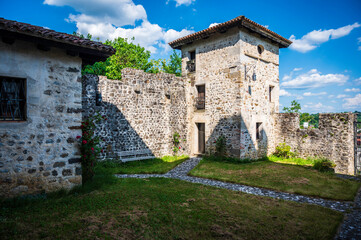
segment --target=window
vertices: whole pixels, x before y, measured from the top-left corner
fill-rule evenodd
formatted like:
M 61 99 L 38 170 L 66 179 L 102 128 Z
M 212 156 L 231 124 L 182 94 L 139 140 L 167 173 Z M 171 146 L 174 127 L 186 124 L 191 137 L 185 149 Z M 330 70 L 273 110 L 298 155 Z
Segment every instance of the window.
M 20 78 L 4 77 L 0 76 L 0 121 L 22 121 L 26 120 L 26 80 Z
M 196 67 L 195 62 L 196 55 L 195 51 L 191 51 L 190 53 L 189 51 L 189 59 L 190 59 L 187 63 L 187 68 L 189 71 L 190 72 L 194 72 L 195 70 L 195 65 Z
M 274 100 L 272 98 L 274 86 L 269 86 L 269 102 L 272 102 Z
M 198 94 L 196 100 L 196 108 L 199 109 L 205 109 L 205 85 L 200 85 L 196 86 L 197 88 L 197 92 Z
M 252 91 L 251 86 L 248 86 L 248 91 L 249 95 L 252 95 Z
M 261 122 L 257 122 L 256 125 L 256 140 L 262 140 L 263 136 L 262 122 L 261 124 Z
M 262 54 L 264 50 L 264 47 L 262 45 L 258 45 L 257 48 L 259 54 Z

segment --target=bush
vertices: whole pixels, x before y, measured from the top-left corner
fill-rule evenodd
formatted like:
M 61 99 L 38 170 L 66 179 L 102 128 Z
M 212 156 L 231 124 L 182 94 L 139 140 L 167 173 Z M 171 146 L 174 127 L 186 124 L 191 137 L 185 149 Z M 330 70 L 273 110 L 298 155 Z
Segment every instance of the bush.
M 81 154 L 82 176 L 82 182 L 83 184 L 89 181 L 93 178 L 94 174 L 94 168 L 98 157 L 103 150 L 99 146 L 100 140 L 99 136 L 95 135 L 96 124 L 99 124 L 103 119 L 106 120 L 106 117 L 101 115 L 97 113 L 96 115 L 90 116 L 82 122 L 81 126 L 82 132 L 82 136 L 78 136 L 75 138 L 79 139 L 80 145 Z
M 333 171 L 333 169 L 336 165 L 333 162 L 326 158 L 321 158 L 314 161 L 314 163 L 313 168 L 321 172 L 326 172 Z
M 291 158 L 296 156 L 297 154 L 291 151 L 291 147 L 285 143 L 280 143 L 276 148 L 276 150 L 274 154 L 275 156 L 283 158 Z
M 250 158 L 242 159 L 233 157 L 217 156 L 204 156 L 203 159 L 211 161 L 222 162 L 234 163 L 238 163 L 242 164 L 245 163 L 249 163 L 261 161 L 267 161 L 268 159 L 268 157 L 265 157 L 257 159 L 248 159 Z
M 178 132 L 175 132 L 172 137 L 173 139 L 173 150 L 172 148 L 174 155 L 177 155 L 178 151 L 182 148 L 179 146 L 180 142 L 180 136 Z

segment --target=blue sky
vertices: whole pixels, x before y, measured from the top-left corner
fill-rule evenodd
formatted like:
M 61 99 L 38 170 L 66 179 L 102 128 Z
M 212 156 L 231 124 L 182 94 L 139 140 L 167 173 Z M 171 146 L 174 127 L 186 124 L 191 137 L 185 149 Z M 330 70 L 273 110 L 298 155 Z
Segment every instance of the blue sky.
M 289 49 L 280 49 L 280 78 L 281 94 L 280 99 L 281 107 L 288 106 L 292 100 L 297 99 L 301 104 L 303 112 L 333 112 L 361 110 L 361 1 L 357 0 L 330 1 L 276 1 L 257 1 L 227 0 L 223 1 L 203 0 L 154 0 L 150 1 L 126 0 L 36 0 L 27 1 L 14 0 L 0 2 L 0 17 L 46 27 L 57 31 L 71 33 L 77 31 L 85 34 L 89 32 L 102 40 L 118 36 L 129 37 L 135 36 L 135 42 L 150 50 L 154 58 L 167 57 L 170 53 L 168 42 L 193 32 L 203 30 L 213 23 L 221 23 L 243 14 L 250 19 L 269 28 L 286 38 L 293 40 L 294 44 Z

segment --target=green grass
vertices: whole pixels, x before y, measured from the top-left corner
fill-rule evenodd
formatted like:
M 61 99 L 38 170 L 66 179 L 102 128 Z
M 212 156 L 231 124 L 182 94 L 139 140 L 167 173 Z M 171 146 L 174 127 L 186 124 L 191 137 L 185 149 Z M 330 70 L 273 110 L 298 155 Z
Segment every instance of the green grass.
M 102 167 L 107 168 L 112 174 L 162 174 L 167 172 L 175 167 L 190 157 L 183 155 L 181 156 L 165 156 L 161 158 L 150 159 L 146 160 L 138 161 L 133 161 L 121 163 L 115 162 L 110 160 L 97 163 Z
M 301 158 L 283 158 L 277 157 L 273 155 L 272 155 L 268 157 L 268 160 L 274 162 L 289 164 L 305 166 L 313 166 L 316 160 L 312 158 L 305 158 L 307 159 Z
M 117 179 L 111 175 L 109 170 L 97 165 L 95 179 L 83 188 L 77 187 L 69 193 L 59 192 L 49 196 L 41 195 L 40 199 L 30 198 L 21 198 L 5 201 L 0 201 L 0 239 L 7 239 L 140 239 L 237 239 L 332 239 L 343 217 L 341 213 L 317 206 L 303 204 L 250 195 L 238 192 L 189 183 L 178 180 L 157 178 L 145 179 Z
M 286 192 L 314 196 L 331 199 L 344 200 L 353 200 L 361 184 L 360 182 L 338 178 L 338 177 L 331 173 L 322 173 L 315 170 L 310 167 L 287 164 L 276 162 L 276 158 L 271 158 L 271 161 L 262 161 L 250 163 L 222 162 L 204 158 L 197 167 L 190 172 L 190 175 L 200 177 L 213 179 L 253 186 L 266 188 Z M 309 165 L 310 160 L 301 161 L 297 160 L 298 164 Z M 283 162 L 291 161 L 290 159 Z

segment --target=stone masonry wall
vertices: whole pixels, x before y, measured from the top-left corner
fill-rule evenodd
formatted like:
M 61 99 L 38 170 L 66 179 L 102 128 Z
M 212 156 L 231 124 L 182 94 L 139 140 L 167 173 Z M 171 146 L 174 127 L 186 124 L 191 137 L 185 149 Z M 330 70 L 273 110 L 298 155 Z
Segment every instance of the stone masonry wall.
M 81 119 L 81 59 L 77 57 L 69 57 L 63 50 L 55 49 L 48 51 L 41 51 L 37 49 L 35 44 L 20 41 L 16 41 L 11 45 L 0 42 L 0 76 L 18 77 L 26 79 L 27 113 L 27 120 L 22 122 L 8 122 L 0 121 L 0 195 L 8 197 L 24 194 L 36 193 L 56 190 L 62 188 L 68 188 L 81 183 L 81 170 L 79 159 L 78 146 L 74 139 L 76 135 L 80 135 L 81 131 L 76 126 L 80 127 Z
M 172 135 L 177 131 L 181 136 L 181 140 L 186 139 L 187 132 L 186 123 L 186 107 L 184 81 L 175 75 L 162 73 L 156 74 L 146 73 L 142 70 L 130 69 L 122 69 L 122 80 L 110 80 L 103 76 L 87 75 L 83 77 L 83 99 L 84 117 L 97 111 L 107 116 L 108 120 L 97 129 L 97 133 L 104 139 L 102 146 L 105 152 L 101 158 L 118 158 L 124 161 L 127 159 L 121 155 L 129 151 L 141 157 L 141 151 L 149 151 L 153 155 L 158 156 L 169 155 L 173 154 L 172 149 L 173 145 L 172 140 Z M 181 149 L 178 154 L 188 154 L 188 148 L 186 142 L 181 141 Z M 96 106 L 96 93 L 100 93 L 102 97 L 102 101 L 100 106 Z
M 214 151 L 216 139 L 221 135 L 226 137 L 228 154 L 235 157 L 248 158 L 257 158 L 265 156 L 274 145 L 273 132 L 273 113 L 278 111 L 279 105 L 278 46 L 249 32 L 235 28 L 223 33 L 217 34 L 207 39 L 200 40 L 193 43 L 182 46 L 182 71 L 187 79 L 186 83 L 188 107 L 188 119 L 190 132 L 188 140 L 193 154 L 197 154 L 197 144 L 198 140 L 196 123 L 205 123 L 206 153 Z M 205 85 L 205 110 L 197 110 L 194 105 L 197 94 L 197 85 Z M 190 51 L 196 51 L 196 72 L 189 72 L 185 65 L 190 58 Z M 262 136 L 261 140 L 256 140 L 256 122 L 262 122 Z M 260 44 L 264 47 L 264 52 L 259 54 L 256 47 Z M 273 86 L 272 101 L 269 101 L 269 86 Z M 256 79 L 251 78 L 255 72 Z
M 322 114 L 319 115 L 319 128 L 299 129 L 299 115 L 295 113 L 281 113 L 277 115 L 275 123 L 275 134 L 277 144 L 284 142 L 292 147 L 292 151 L 298 152 L 301 157 L 325 157 L 333 161 L 336 165 L 335 171 L 338 173 L 354 175 L 354 127 L 355 115 L 351 113 L 344 113 Z

